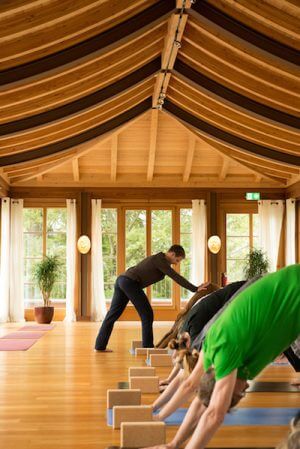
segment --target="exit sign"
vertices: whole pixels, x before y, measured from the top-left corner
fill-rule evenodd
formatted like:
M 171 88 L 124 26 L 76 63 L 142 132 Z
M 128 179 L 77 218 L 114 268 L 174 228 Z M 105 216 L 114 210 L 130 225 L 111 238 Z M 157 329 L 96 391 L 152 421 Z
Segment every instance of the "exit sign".
M 246 195 L 246 200 L 260 200 L 260 193 L 258 192 L 247 192 Z

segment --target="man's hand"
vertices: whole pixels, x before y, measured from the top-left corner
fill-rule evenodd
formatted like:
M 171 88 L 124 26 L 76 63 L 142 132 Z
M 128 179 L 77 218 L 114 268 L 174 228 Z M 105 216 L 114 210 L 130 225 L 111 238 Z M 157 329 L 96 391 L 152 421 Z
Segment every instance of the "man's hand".
M 204 282 L 206 283 L 202 283 L 199 287 L 198 285 L 197 292 L 198 292 L 202 291 L 207 289 L 207 288 L 210 283 L 211 282 Z
M 152 416 L 152 420 L 156 422 L 161 421 L 160 416 L 159 418 L 159 413 L 157 414 L 153 414 Z

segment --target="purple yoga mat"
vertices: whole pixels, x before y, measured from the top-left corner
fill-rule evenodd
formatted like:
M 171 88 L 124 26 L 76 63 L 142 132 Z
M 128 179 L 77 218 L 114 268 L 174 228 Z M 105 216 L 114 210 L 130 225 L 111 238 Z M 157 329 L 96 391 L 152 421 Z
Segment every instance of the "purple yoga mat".
M 50 324 L 44 324 L 38 325 L 38 324 L 36 325 L 27 325 L 17 330 L 20 331 L 45 331 L 52 330 L 55 326 L 56 325 Z
M 25 351 L 29 349 L 38 339 L 14 339 L 16 340 L 10 339 L 1 339 L 0 342 L 0 351 Z
M 45 336 L 45 332 L 24 332 L 18 331 L 6 335 L 0 338 L 3 339 L 36 339 L 34 340 L 41 338 L 44 334 Z

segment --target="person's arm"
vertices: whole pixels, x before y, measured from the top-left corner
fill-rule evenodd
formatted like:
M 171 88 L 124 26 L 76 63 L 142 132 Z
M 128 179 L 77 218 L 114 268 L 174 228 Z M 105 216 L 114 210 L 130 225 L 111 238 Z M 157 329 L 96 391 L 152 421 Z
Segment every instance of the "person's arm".
M 163 385 L 170 384 L 171 381 L 176 377 L 180 370 L 180 365 L 177 363 L 176 363 L 173 368 L 171 372 L 167 378 L 159 382 L 159 385 Z
M 193 395 L 196 393 L 199 387 L 200 379 L 203 373 L 203 354 L 201 350 L 198 361 L 193 371 L 179 387 L 173 396 L 161 411 L 155 416 L 155 420 L 163 420 L 167 417 L 173 413 Z
M 176 283 L 189 290 L 193 292 L 197 292 L 198 288 L 187 280 L 173 269 L 169 264 L 166 259 L 164 261 L 161 257 L 161 259 L 155 259 L 154 262 L 157 268 L 166 275 L 173 279 Z
M 184 371 L 180 369 L 180 373 L 179 371 L 176 376 L 171 382 L 160 396 L 154 401 L 153 406 L 153 411 L 156 411 L 166 404 L 175 393 L 184 379 Z
M 222 379 L 216 382 L 209 406 L 202 415 L 191 439 L 185 447 L 185 449 L 204 449 L 213 436 L 221 425 L 230 406 L 235 385 L 237 376 L 237 370 L 235 370 Z M 170 448 L 175 449 L 179 448 L 182 442 L 180 428 L 179 429 L 173 440 L 170 444 Z

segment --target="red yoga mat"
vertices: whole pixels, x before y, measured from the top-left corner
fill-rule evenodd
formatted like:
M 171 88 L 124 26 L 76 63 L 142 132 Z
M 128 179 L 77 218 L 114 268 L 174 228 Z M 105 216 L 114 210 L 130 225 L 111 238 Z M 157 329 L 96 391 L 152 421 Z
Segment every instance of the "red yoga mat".
M 27 350 L 39 340 L 37 339 L 1 339 L 0 342 L 0 351 L 25 351 Z
M 18 331 L 6 335 L 2 337 L 1 338 L 0 340 L 5 339 L 38 339 L 45 335 L 45 332 L 26 332 Z

